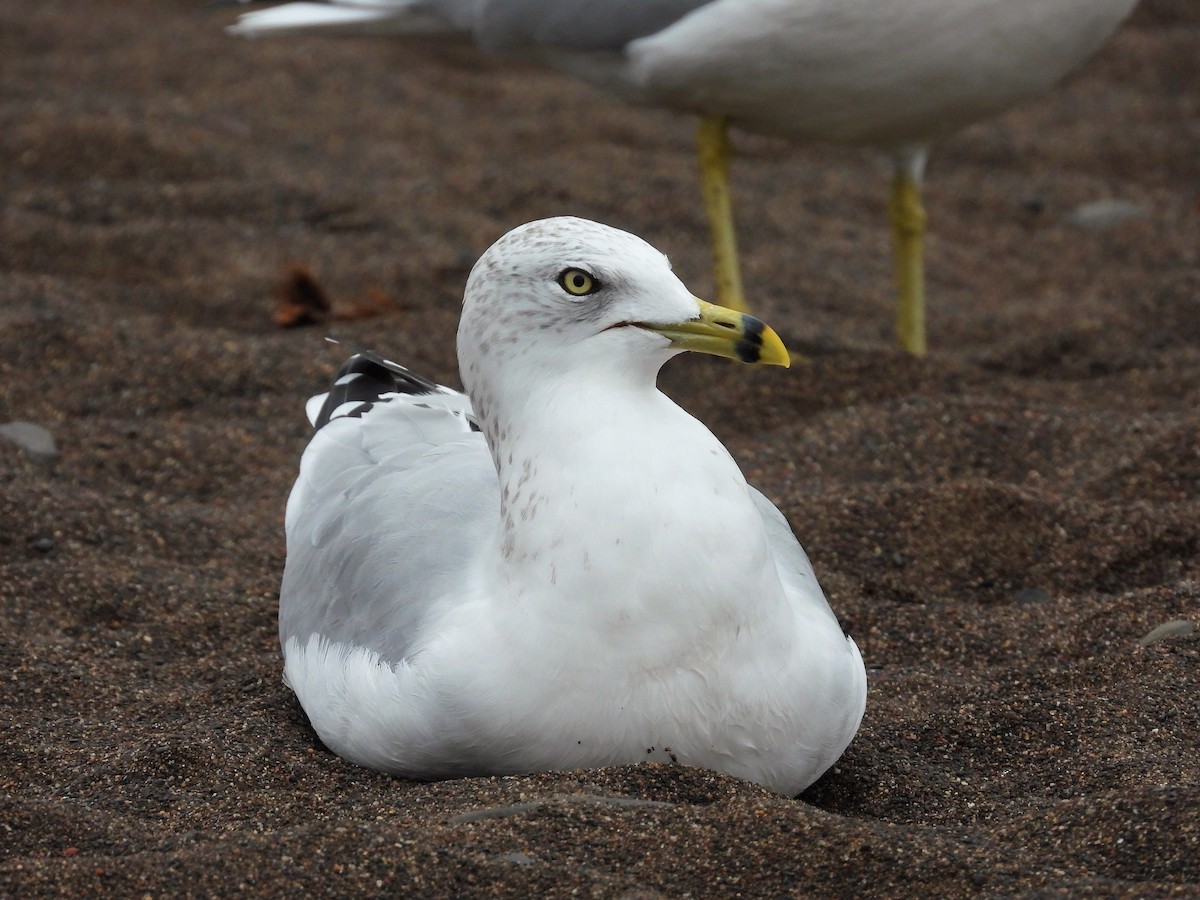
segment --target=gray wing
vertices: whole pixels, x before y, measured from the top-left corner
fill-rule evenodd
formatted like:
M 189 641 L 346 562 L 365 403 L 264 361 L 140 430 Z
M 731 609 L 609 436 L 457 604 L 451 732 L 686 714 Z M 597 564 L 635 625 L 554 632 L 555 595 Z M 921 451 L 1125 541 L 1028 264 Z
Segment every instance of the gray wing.
M 482 546 L 493 539 L 499 512 L 497 477 L 484 440 L 472 427 L 466 397 L 435 385 L 433 393 L 376 392 L 370 402 L 334 396 L 316 420 L 326 419 L 307 448 L 286 510 L 287 558 L 280 598 L 279 631 L 283 646 L 292 636 L 304 643 L 312 634 L 376 651 L 385 662 L 394 663 L 410 654 L 420 639 L 422 623 L 442 604 L 454 603 Z
M 478 0 L 470 30 L 481 47 L 494 52 L 514 52 L 530 47 L 579 52 L 619 51 L 632 41 L 661 31 L 714 0 Z M 464 0 L 425 0 L 433 8 L 445 3 L 461 9 Z
M 781 580 L 789 597 L 793 598 L 799 604 L 822 611 L 836 622 L 836 618 L 829 606 L 805 551 L 796 538 L 787 520 L 774 504 L 753 486 L 748 486 L 762 519 Z

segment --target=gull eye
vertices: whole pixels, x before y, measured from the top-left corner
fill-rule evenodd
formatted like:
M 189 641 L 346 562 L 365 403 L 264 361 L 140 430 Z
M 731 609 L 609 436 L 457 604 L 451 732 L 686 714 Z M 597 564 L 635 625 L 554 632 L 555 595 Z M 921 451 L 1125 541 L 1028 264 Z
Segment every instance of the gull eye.
M 559 275 L 558 282 L 569 294 L 576 296 L 584 296 L 595 292 L 600 289 L 600 283 L 587 272 L 577 268 L 568 268 Z

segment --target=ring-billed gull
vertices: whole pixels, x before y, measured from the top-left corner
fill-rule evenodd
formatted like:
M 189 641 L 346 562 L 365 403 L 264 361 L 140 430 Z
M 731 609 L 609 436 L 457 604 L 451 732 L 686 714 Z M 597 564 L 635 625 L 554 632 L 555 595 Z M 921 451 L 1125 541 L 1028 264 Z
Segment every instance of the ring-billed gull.
M 711 228 L 719 303 L 744 310 L 728 184 L 729 124 L 754 132 L 796 139 L 879 146 L 895 164 L 889 206 L 898 296 L 896 330 L 901 346 L 919 356 L 926 351 L 921 185 L 929 143 L 1042 92 L 1085 61 L 1127 17 L 1137 0 L 334 0 L 330 3 L 295 3 L 243 15 L 231 31 L 249 36 L 321 30 L 345 33 L 463 33 L 486 50 L 534 58 L 578 76 L 629 101 L 692 112 L 702 116 L 698 136 L 702 183 Z
M 365 766 L 422 780 L 667 760 L 728 772 L 793 796 L 838 759 L 856 731 L 864 711 L 866 679 L 859 653 L 830 610 L 804 552 L 780 512 L 745 480 L 729 453 L 707 429 L 656 389 L 657 371 L 668 358 L 690 349 L 760 363 L 787 365 L 788 355 L 776 334 L 753 317 L 699 301 L 679 282 L 662 253 L 629 234 L 578 218 L 536 221 L 507 233 L 480 258 L 468 279 L 458 337 L 459 364 L 467 395 L 434 384 L 371 353 L 352 356 L 330 391 L 308 403 L 316 430 L 286 508 L 288 557 L 279 602 L 286 677 L 323 741 L 337 754 Z

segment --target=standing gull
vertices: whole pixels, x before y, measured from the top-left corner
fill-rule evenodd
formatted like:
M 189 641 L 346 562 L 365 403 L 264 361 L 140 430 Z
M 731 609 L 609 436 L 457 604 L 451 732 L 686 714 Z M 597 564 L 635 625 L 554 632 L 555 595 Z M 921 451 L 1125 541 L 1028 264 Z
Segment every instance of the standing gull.
M 679 282 L 662 253 L 629 234 L 578 218 L 555 218 L 525 225 L 503 236 L 475 265 L 467 283 L 457 345 L 465 396 L 366 352 L 350 358 L 329 393 L 309 401 L 315 431 L 287 506 L 287 559 L 280 600 L 280 633 L 287 679 L 324 743 L 344 758 L 377 770 L 423 779 L 666 761 L 718 769 L 793 796 L 818 778 L 842 753 L 861 723 L 867 687 L 862 659 L 830 610 L 802 548 L 781 513 L 745 480 L 730 454 L 709 431 L 655 388 L 658 369 L 671 357 L 689 349 L 756 363 L 788 365 L 788 354 L 776 334 L 753 317 L 699 301 Z
M 1129 14 L 1137 0 L 335 0 L 329 3 L 293 3 L 243 15 L 231 30 L 247 36 L 313 31 L 384 34 L 462 33 L 486 50 L 535 59 L 578 76 L 629 101 L 691 112 L 701 116 L 698 139 L 702 184 L 711 229 L 719 302 L 744 310 L 728 183 L 729 125 L 785 138 L 875 146 L 887 152 L 895 165 L 889 207 L 898 295 L 896 331 L 901 346 L 918 356 L 925 353 L 922 180 L 929 143 L 1042 92 L 1089 58 Z

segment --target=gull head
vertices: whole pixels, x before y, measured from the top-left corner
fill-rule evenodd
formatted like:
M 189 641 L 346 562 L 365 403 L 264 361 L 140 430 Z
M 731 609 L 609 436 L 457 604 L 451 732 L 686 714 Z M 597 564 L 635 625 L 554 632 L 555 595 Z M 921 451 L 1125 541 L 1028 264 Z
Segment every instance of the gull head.
M 651 384 L 665 360 L 688 349 L 754 363 L 788 365 L 788 353 L 775 332 L 756 318 L 698 300 L 678 279 L 664 254 L 632 234 L 580 218 L 560 217 L 531 222 L 506 233 L 475 264 L 467 283 L 458 337 L 460 369 L 468 391 L 475 395 L 482 381 L 523 372 L 533 379 L 568 378 L 576 373 L 595 378 L 604 374 Z

